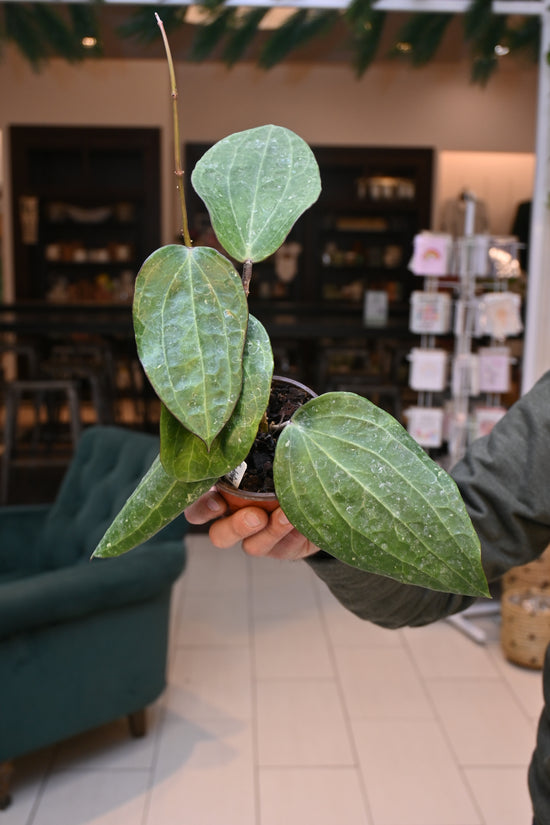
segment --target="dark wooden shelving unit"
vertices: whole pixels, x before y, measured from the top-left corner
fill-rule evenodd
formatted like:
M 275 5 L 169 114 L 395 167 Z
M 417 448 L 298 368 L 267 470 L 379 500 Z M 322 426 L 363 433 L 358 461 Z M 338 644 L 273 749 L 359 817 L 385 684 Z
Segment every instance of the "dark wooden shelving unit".
M 54 302 L 130 301 L 133 281 L 142 262 L 160 243 L 161 234 L 160 197 L 160 137 L 158 128 L 133 128 L 12 126 L 9 131 L 12 171 L 15 283 L 16 300 L 46 300 Z

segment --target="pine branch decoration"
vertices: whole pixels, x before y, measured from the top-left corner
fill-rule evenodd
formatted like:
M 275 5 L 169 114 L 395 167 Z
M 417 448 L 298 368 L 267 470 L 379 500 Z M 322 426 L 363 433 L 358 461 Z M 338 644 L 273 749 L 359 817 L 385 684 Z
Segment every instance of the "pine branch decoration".
M 228 66 L 232 66 L 242 58 L 246 51 L 252 43 L 257 33 L 260 24 L 268 10 L 265 7 L 250 9 L 241 19 L 237 27 L 228 36 L 226 44 L 222 56 L 224 61 Z
M 386 12 L 375 11 L 370 0 L 352 0 L 345 13 L 345 18 L 351 30 L 351 46 L 353 55 L 352 60 L 357 77 L 361 77 L 373 61 L 377 53 L 386 20 Z
M 401 29 L 398 36 L 400 41 L 410 44 L 411 49 L 409 53 L 412 64 L 417 67 L 424 66 L 432 60 L 440 46 L 443 37 L 454 15 L 449 14 L 427 12 L 415 14 L 407 21 Z
M 5 2 L 0 2 L 0 50 L 4 43 L 12 41 L 36 70 L 54 56 L 73 61 L 101 53 L 100 8 L 103 0 L 89 0 L 77 3 Z M 259 55 L 259 64 L 266 69 L 272 68 L 307 43 L 326 36 L 339 20 L 347 25 L 352 64 L 358 77 L 363 75 L 376 57 L 388 14 L 377 10 L 375 0 L 352 0 L 344 13 L 331 10 L 300 9 L 269 37 Z M 515 54 L 524 54 L 536 61 L 539 55 L 540 41 L 540 21 L 538 17 L 514 18 L 512 23 L 506 17 L 492 14 L 492 0 L 472 0 L 463 16 L 464 40 L 470 50 L 473 82 L 485 85 L 498 66 L 499 61 L 494 52 L 495 45 L 504 44 Z M 217 52 L 229 67 L 242 60 L 257 36 L 260 24 L 269 7 L 253 8 L 243 14 L 225 5 L 225 0 L 203 0 L 202 6 L 210 15 L 210 22 L 198 28 L 191 50 L 191 60 L 200 61 Z M 434 58 L 453 15 L 439 13 L 423 12 L 412 15 L 400 32 L 400 40 L 412 46 L 405 56 L 413 66 L 424 66 Z M 188 6 L 157 3 L 134 9 L 116 31 L 121 38 L 132 38 L 146 45 L 160 37 L 154 16 L 156 11 L 162 18 L 165 29 L 169 34 L 184 25 Z M 82 48 L 82 37 L 90 34 L 99 42 L 93 51 Z
M 167 34 L 179 28 L 184 22 L 186 7 L 170 6 L 157 4 L 143 6 L 133 12 L 129 16 L 117 29 L 117 34 L 122 38 L 134 39 L 139 42 L 147 44 L 157 41 L 161 38 L 159 27 L 155 22 L 155 13 L 162 17 L 163 25 Z
M 209 57 L 214 50 L 220 43 L 234 24 L 236 13 L 235 7 L 225 8 L 213 18 L 211 22 L 203 25 L 197 26 L 197 30 L 192 44 L 190 56 L 192 60 L 199 62 Z
M 267 42 L 260 55 L 259 63 L 263 68 L 268 69 L 278 64 L 294 50 L 304 45 L 317 37 L 325 36 L 339 17 L 338 13 L 334 11 L 319 12 L 301 9 L 274 32 Z

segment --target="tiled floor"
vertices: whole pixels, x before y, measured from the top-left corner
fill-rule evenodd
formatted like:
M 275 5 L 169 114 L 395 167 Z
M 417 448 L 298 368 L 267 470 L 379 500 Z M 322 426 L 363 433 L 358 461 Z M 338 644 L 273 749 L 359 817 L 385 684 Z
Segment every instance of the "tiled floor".
M 478 620 L 478 625 L 487 631 L 488 643 L 480 647 L 445 622 L 421 629 L 387 631 L 359 621 L 341 608 L 305 564 L 248 559 L 239 549 L 217 551 L 201 533 L 189 538 L 190 562 L 175 591 L 168 690 L 150 711 L 149 735 L 144 740 L 130 740 L 124 720 L 18 761 L 13 805 L 0 814 L 0 825 L 531 825 L 526 776 L 541 700 L 541 674 L 506 664 L 499 649 L 497 618 Z

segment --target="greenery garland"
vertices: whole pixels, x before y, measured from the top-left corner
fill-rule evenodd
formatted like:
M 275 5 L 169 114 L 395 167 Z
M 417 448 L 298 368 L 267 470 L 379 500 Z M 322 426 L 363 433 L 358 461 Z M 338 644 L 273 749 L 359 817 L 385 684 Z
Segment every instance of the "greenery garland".
M 61 57 L 71 62 L 102 54 L 99 8 L 102 0 L 89 0 L 85 3 L 15 2 L 0 2 L 0 47 L 7 42 L 13 42 L 34 67 L 38 68 L 51 57 Z M 364 73 L 378 54 L 387 14 L 376 10 L 376 0 L 352 0 L 344 12 L 300 9 L 281 26 L 266 37 L 259 54 L 259 64 L 267 69 L 277 65 L 306 43 L 327 36 L 337 21 L 344 21 L 354 69 L 358 77 Z M 498 49 L 505 49 L 514 54 L 523 53 L 535 62 L 539 58 L 540 22 L 538 17 L 513 17 L 492 14 L 491 0 L 473 0 L 462 18 L 465 43 L 472 58 L 472 81 L 484 85 L 498 67 Z M 201 5 L 206 15 L 205 23 L 197 26 L 189 56 L 189 60 L 202 61 L 221 48 L 222 59 L 230 66 L 242 59 L 256 36 L 267 8 L 252 8 L 244 13 L 224 5 L 224 0 L 206 0 Z M 407 60 L 414 66 L 424 66 L 435 57 L 448 26 L 455 15 L 428 12 L 411 14 L 399 33 L 394 47 L 387 56 Z M 159 37 L 158 26 L 154 24 L 154 13 L 159 12 L 167 32 L 173 32 L 185 23 L 187 6 L 158 4 L 128 12 L 128 18 L 118 29 L 118 36 L 148 43 Z M 83 36 L 92 37 L 96 42 L 92 48 L 82 45 Z

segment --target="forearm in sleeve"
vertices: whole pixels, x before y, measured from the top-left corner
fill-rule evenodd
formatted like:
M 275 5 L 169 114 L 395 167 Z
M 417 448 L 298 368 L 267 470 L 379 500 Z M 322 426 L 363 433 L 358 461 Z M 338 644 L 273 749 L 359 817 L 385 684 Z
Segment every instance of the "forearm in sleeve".
M 550 371 L 522 398 L 513 406 L 488 436 L 477 440 L 470 447 L 465 458 L 452 469 L 451 473 L 458 486 L 481 543 L 483 567 L 490 583 L 512 567 L 527 563 L 540 555 L 550 541 Z M 339 562 L 326 553 L 320 553 L 308 558 L 308 563 L 344 606 L 362 618 L 387 627 L 426 624 L 463 609 L 472 603 L 472 598 L 438 592 L 396 582 L 390 579 L 361 571 Z

